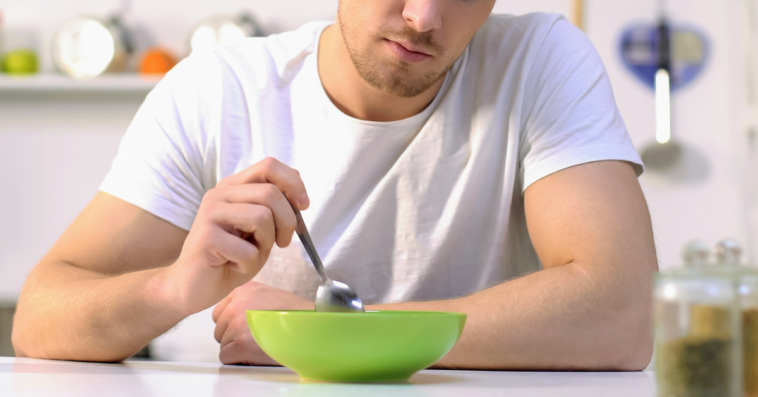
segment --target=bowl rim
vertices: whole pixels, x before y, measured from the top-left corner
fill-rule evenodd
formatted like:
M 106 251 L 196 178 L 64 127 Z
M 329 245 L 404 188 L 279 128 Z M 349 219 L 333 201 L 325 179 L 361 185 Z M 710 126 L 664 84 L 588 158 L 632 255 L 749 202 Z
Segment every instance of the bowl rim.
M 368 316 L 374 317 L 384 315 L 407 316 L 415 315 L 426 316 L 438 316 L 467 317 L 467 313 L 457 312 L 435 311 L 413 311 L 391 310 L 376 310 L 366 311 L 365 313 L 345 312 L 318 312 L 314 310 L 245 310 L 245 314 L 254 313 L 263 313 L 268 314 L 291 315 L 316 316 L 358 317 Z

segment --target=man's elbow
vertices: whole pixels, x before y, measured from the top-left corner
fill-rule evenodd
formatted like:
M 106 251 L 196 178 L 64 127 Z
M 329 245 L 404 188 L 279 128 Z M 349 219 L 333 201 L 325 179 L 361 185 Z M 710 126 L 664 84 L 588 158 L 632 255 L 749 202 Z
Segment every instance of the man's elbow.
M 110 352 L 106 351 L 94 352 L 74 352 L 67 349 L 48 349 L 39 345 L 23 341 L 23 338 L 12 337 L 12 343 L 16 357 L 34 358 L 39 359 L 72 361 L 114 363 L 118 363 L 130 358 L 133 354 L 122 354 L 118 352 Z
M 622 347 L 616 356 L 616 362 L 613 366 L 620 371 L 642 371 L 650 364 L 653 353 L 653 347 L 654 343 L 653 338 L 652 331 L 632 337 L 628 337 L 618 340 Z
M 17 320 L 14 323 L 11 340 L 16 357 L 56 360 L 115 363 L 124 361 L 137 352 L 132 353 L 113 349 L 103 349 L 76 347 L 77 341 L 66 341 L 61 338 L 56 340 L 40 335 L 40 329 L 35 329 L 35 325 L 28 322 L 21 316 L 17 316 Z
M 43 340 L 39 335 L 34 335 L 34 329 L 29 326 L 20 309 L 16 314 L 14 321 L 11 338 L 12 345 L 16 356 L 17 357 L 44 359 L 55 359 L 54 355 L 45 347 Z
M 645 369 L 651 361 L 653 353 L 654 341 L 652 319 L 652 307 L 651 298 L 644 296 L 637 296 L 635 301 L 616 309 L 613 321 L 610 322 L 611 326 L 606 330 L 609 334 L 607 348 L 611 351 L 607 358 L 612 370 L 629 371 L 640 371 Z
M 22 341 L 20 339 L 17 335 L 18 334 L 14 331 L 12 335 L 11 341 L 15 356 L 24 358 L 25 357 L 30 357 L 26 352 L 25 348 Z
M 43 358 L 39 351 L 40 343 L 35 344 L 33 341 L 34 338 L 27 326 L 27 322 L 24 314 L 23 307 L 18 307 L 14 317 L 11 338 L 11 340 L 14 351 L 16 357 L 35 358 Z

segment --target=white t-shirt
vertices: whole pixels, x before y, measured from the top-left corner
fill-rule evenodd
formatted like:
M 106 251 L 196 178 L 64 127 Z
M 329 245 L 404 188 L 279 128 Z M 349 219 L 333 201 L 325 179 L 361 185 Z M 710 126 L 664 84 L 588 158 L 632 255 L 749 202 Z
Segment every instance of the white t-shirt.
M 439 94 L 421 114 L 397 122 L 372 122 L 350 118 L 335 107 L 326 94 L 318 76 L 317 53 L 320 34 L 329 22 L 308 23 L 298 30 L 263 38 L 250 38 L 236 46 L 195 53 L 172 70 L 148 96 L 128 130 L 101 190 L 142 208 L 182 228 L 190 229 L 204 193 L 225 176 L 235 174 L 270 155 L 299 170 L 313 204 L 303 215 L 330 276 L 350 284 L 367 303 L 444 299 L 467 295 L 541 267 L 529 237 L 524 213 L 523 190 L 539 179 L 573 165 L 602 160 L 621 160 L 633 163 L 639 173 L 643 168 L 616 107 L 609 79 L 596 51 L 584 34 L 559 15 L 533 14 L 519 17 L 492 15 L 447 75 Z M 313 299 L 319 280 L 297 238 L 289 248 L 275 248 L 257 280 Z

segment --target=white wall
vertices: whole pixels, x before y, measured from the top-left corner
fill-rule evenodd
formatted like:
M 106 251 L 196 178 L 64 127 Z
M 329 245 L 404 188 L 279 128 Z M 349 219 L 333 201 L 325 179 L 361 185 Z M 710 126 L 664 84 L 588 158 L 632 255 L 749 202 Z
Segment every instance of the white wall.
M 8 96 L 0 93 L 0 245 L 0 296 L 17 296 L 27 273 L 94 194 L 116 151 L 118 142 L 139 104 L 139 98 L 84 96 L 72 99 Z M 677 184 L 649 173 L 640 178 L 652 211 L 661 264 L 665 267 L 678 263 L 679 249 L 690 238 L 701 238 L 710 243 L 729 235 L 745 240 L 745 135 L 743 130 L 744 63 L 739 35 L 740 1 L 670 0 L 674 20 L 697 24 L 710 36 L 713 52 L 710 63 L 701 78 L 674 97 L 676 135 L 705 155 L 710 165 L 710 177 L 703 183 Z M 221 1 L 153 0 L 133 0 L 132 19 L 152 35 L 153 41 L 181 53 L 186 50 L 186 32 L 204 16 L 243 9 L 253 10 L 270 32 L 292 29 L 309 20 L 334 18 L 337 0 L 225 0 Z M 622 1 L 588 0 L 587 31 L 605 62 L 615 90 L 617 101 L 635 144 L 640 149 L 654 137 L 653 93 L 635 81 L 619 61 L 617 45 L 621 28 L 633 22 L 653 20 L 655 0 L 632 0 Z M 0 0 L 10 31 L 32 30 L 37 32 L 46 70 L 51 70 L 47 47 L 54 29 L 67 18 L 80 14 L 103 15 L 119 7 L 117 0 Z M 521 13 L 538 10 L 570 13 L 571 0 L 498 0 L 495 12 Z M 212 341 L 205 340 L 205 347 L 212 349 Z
M 683 142 L 706 157 L 710 167 L 710 176 L 702 183 L 673 183 L 652 173 L 643 174 L 641 181 L 651 209 L 660 261 L 664 268 L 679 263 L 680 248 L 690 239 L 699 238 L 711 244 L 725 237 L 733 236 L 744 243 L 746 238 L 744 198 L 746 162 L 744 154 L 747 141 L 738 113 L 744 106 L 745 65 L 742 55 L 740 25 L 743 19 L 741 1 L 669 0 L 673 20 L 699 26 L 710 38 L 712 49 L 710 62 L 702 76 L 691 85 L 673 95 L 674 134 Z M 652 91 L 634 80 L 622 64 L 618 55 L 619 28 L 633 22 L 654 19 L 655 0 L 615 1 L 592 0 L 587 19 L 588 33 L 603 58 L 611 78 L 618 103 L 636 147 L 640 150 L 653 140 L 655 128 L 653 111 L 654 107 Z

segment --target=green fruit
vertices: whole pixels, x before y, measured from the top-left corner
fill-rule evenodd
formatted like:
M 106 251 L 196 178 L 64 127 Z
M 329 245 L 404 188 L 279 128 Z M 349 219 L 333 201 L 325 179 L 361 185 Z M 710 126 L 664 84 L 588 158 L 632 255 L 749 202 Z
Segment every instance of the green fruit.
M 2 58 L 1 68 L 3 72 L 14 75 L 33 74 L 38 72 L 38 57 L 34 51 L 25 49 L 18 49 L 6 53 Z

